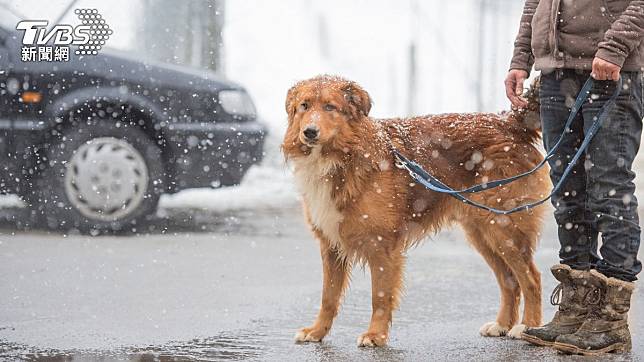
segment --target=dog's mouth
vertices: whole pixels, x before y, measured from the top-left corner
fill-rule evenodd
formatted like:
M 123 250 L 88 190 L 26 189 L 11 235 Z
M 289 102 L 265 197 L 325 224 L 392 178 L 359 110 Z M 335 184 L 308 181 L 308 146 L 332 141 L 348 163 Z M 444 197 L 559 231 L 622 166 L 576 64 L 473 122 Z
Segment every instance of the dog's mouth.
M 309 148 L 312 148 L 318 145 L 319 145 L 319 139 L 308 139 L 304 137 L 300 137 L 300 142 L 305 146 Z

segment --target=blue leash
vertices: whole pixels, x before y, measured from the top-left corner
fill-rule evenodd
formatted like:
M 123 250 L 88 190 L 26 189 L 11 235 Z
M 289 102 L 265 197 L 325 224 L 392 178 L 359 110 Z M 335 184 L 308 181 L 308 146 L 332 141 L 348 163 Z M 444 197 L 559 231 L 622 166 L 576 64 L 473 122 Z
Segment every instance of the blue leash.
M 594 84 L 594 80 L 590 76 L 580 91 L 572 108 L 562 134 L 541 162 L 532 169 L 517 175 L 476 185 L 460 190 L 454 190 L 427 172 L 417 163 L 407 158 L 397 150 L 393 149 L 394 154 L 402 168 L 406 169 L 412 178 L 430 190 L 452 196 L 467 204 L 498 214 L 505 215 L 524 210 L 528 210 L 542 204 L 552 197 L 561 187 L 577 162 L 589 145 L 592 139 L 613 107 L 622 87 L 622 78 L 618 80 L 616 89 L 610 98 L 599 111 L 578 150 L 564 171 L 561 178 L 548 196 L 538 201 L 524 205 L 518 206 L 508 210 L 501 210 L 478 203 L 469 199 L 461 194 L 466 193 L 473 193 L 487 190 L 504 185 L 531 174 L 543 167 L 548 160 L 554 156 L 565 135 L 569 131 L 573 121 L 585 101 L 589 98 L 591 90 Z

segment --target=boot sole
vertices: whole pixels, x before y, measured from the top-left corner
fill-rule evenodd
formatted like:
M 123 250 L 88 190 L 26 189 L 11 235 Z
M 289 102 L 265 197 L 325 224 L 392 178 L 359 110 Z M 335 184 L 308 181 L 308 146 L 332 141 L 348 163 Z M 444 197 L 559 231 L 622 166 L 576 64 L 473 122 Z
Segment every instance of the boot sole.
M 522 339 L 534 345 L 546 347 L 551 347 L 555 344 L 552 342 L 546 341 L 534 336 L 524 333 L 521 334 L 521 339 Z
M 626 352 L 630 350 L 629 345 L 622 343 L 617 343 L 598 350 L 593 350 L 583 349 L 573 345 L 559 342 L 554 342 L 553 347 L 557 350 L 569 354 L 575 354 L 587 356 L 596 356 L 601 355 L 606 353 L 619 352 Z

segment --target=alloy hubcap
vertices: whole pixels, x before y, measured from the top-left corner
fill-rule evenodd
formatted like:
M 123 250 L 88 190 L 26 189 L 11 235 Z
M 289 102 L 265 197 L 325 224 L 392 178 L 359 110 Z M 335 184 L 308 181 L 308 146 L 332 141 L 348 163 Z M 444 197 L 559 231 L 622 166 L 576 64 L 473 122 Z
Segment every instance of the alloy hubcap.
M 107 221 L 115 221 L 128 216 L 140 205 L 144 198 L 149 179 L 148 168 L 141 154 L 131 145 L 126 141 L 112 137 L 103 137 L 90 140 L 78 148 L 66 166 L 65 179 L 65 189 L 69 202 L 85 216 L 94 220 Z

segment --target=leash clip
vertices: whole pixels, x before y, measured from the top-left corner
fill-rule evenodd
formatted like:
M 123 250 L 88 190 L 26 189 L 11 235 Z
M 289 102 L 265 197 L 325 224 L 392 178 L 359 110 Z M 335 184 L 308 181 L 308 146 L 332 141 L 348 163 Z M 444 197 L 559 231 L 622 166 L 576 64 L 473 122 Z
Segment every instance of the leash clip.
M 405 170 L 409 172 L 410 176 L 414 177 L 414 174 L 410 167 L 408 165 L 400 156 L 396 155 L 396 160 L 394 163 L 395 167 L 396 167 L 399 169 Z
M 395 159 L 394 165 L 398 168 L 401 169 L 406 169 L 405 163 L 403 159 L 396 149 L 393 149 L 393 152 Z
M 407 161 L 403 158 L 404 157 L 397 152 L 399 151 L 394 150 L 394 153 L 396 161 L 394 163 L 395 167 L 399 169 L 406 170 L 409 174 L 412 179 L 416 181 L 418 176 L 409 166 Z
M 394 163 L 395 167 L 399 168 L 400 169 L 408 169 L 405 164 L 401 159 L 397 158 L 396 162 Z
M 412 179 L 417 180 L 418 175 L 407 165 L 407 163 L 401 160 L 398 161 L 400 162 L 395 163 L 396 167 L 403 170 L 406 170 L 409 174 Z

